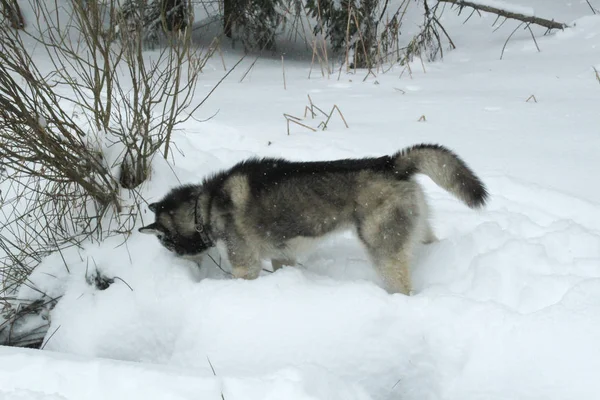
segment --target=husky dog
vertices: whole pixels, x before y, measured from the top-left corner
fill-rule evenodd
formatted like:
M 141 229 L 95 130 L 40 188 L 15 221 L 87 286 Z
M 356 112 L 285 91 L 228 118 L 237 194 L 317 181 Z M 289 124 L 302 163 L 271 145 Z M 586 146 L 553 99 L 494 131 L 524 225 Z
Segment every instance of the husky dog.
M 428 209 L 423 190 L 414 178 L 415 173 L 422 173 L 472 208 L 483 207 L 488 196 L 485 186 L 469 167 L 453 152 L 439 145 L 419 144 L 402 150 L 391 156 L 316 162 L 292 162 L 275 158 L 249 159 L 205 179 L 202 184 L 181 186 L 172 190 L 161 201 L 148 205 L 155 214 L 155 222 L 138 230 L 142 232 L 155 234 L 163 246 L 180 256 L 195 258 L 219 242 L 224 248 L 235 278 L 256 279 L 261 271 L 261 259 L 271 259 L 274 271 L 284 265 L 295 265 L 294 256 L 304 243 L 342 229 L 354 229 L 370 255 L 389 292 L 409 294 L 411 290 L 409 266 L 413 249 L 419 242 L 428 243 L 437 240 L 428 221 Z

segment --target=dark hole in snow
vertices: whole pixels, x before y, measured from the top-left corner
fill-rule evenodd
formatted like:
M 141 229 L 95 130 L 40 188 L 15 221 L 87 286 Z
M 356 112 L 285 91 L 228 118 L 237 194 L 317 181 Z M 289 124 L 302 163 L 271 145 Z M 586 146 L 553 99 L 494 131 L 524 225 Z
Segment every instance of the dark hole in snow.
M 86 277 L 87 283 L 92 286 L 101 291 L 105 290 L 109 287 L 114 283 L 114 279 L 107 276 L 103 275 L 98 271 L 90 276 Z

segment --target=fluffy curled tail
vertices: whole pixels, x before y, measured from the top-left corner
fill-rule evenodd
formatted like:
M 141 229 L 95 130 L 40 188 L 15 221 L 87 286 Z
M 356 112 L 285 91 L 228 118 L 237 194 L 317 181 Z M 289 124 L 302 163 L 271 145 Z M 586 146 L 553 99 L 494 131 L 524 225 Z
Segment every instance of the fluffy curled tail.
M 400 174 L 405 176 L 417 173 L 422 173 L 430 177 L 436 184 L 454 195 L 471 208 L 483 207 L 488 197 L 488 193 L 483 183 L 467 165 L 464 161 L 450 150 L 440 145 L 426 144 L 419 144 L 402 150 L 394 154 L 395 164 Z

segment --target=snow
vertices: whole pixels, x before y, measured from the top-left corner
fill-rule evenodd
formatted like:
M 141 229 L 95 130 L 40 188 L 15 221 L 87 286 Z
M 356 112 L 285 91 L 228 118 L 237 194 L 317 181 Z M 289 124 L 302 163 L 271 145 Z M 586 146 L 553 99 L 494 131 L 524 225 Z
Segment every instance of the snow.
M 12 369 L 2 369 L 0 376 L 0 400 L 53 400 L 76 399 L 98 400 L 107 398 L 116 399 L 220 399 L 222 394 L 226 399 L 253 400 L 290 398 L 302 400 L 314 399 L 313 394 L 315 390 L 319 390 L 333 400 L 341 399 L 361 400 L 368 399 L 367 395 L 354 385 L 345 383 L 326 373 L 316 374 L 302 373 L 294 369 L 282 370 L 267 376 L 260 380 L 251 378 L 222 378 L 218 376 L 199 376 L 196 371 L 110 360 L 84 358 L 49 352 L 0 348 L 0 358 L 11 365 Z
M 458 47 L 441 62 L 411 65 L 412 76 L 399 67 L 363 81 L 366 72 L 324 78 L 314 69 L 309 80 L 310 56 L 286 52 L 286 87 L 284 91 L 280 56 L 261 58 L 243 81 L 239 82 L 254 58 L 249 56 L 215 92 L 195 116 L 198 120 L 218 114 L 206 122 L 189 121 L 176 135 L 172 161 L 154 158 L 151 180 L 140 189 L 148 201 L 156 200 L 179 183 L 198 182 L 206 175 L 252 155 L 285 157 L 297 160 L 318 160 L 388 154 L 417 142 L 437 142 L 457 151 L 482 178 L 491 192 L 491 203 L 480 212 L 468 209 L 425 177 L 420 178 L 431 204 L 434 230 L 441 241 L 418 249 L 413 267 L 415 296 L 387 295 L 353 234 L 334 235 L 298 261 L 303 265 L 263 274 L 255 281 L 234 281 L 207 259 L 201 266 L 172 257 L 153 237 L 134 233 L 125 244 L 119 236 L 47 257 L 31 277 L 32 284 L 52 297 L 62 296 L 52 314 L 44 351 L 0 348 L 0 399 L 191 398 L 224 399 L 356 399 L 533 400 L 596 399 L 600 386 L 600 213 L 598 109 L 598 83 L 590 67 L 600 65 L 600 16 L 587 16 L 587 5 L 549 5 L 541 1 L 520 2 L 575 22 L 574 27 L 537 39 L 542 52 L 538 52 L 527 31 L 515 33 L 499 61 L 503 43 L 516 25 L 510 21 L 494 34 L 487 19 L 471 18 L 468 23 L 448 12 L 442 20 Z M 337 104 L 349 124 L 348 130 L 335 114 L 326 131 L 312 132 L 294 124 L 288 137 L 283 112 L 302 117 L 309 95 L 325 111 Z M 220 57 L 210 61 L 200 81 L 198 99 L 202 99 L 223 75 Z M 85 281 L 96 273 L 119 278 L 105 290 L 94 289 Z M 224 46 L 226 64 L 230 68 L 241 54 Z M 19 297 L 36 298 L 37 292 L 24 287 Z M 153 218 L 148 210 L 139 226 Z M 316 127 L 321 120 L 304 121 Z M 538 102 L 526 101 L 533 93 Z
M 574 200 L 568 196 L 541 191 L 547 206 L 538 208 L 520 199 L 530 199 L 539 192 L 503 177 L 487 177 L 491 192 L 498 194 L 487 210 L 477 215 L 441 193 L 433 194 L 438 216 L 444 215 L 444 229 L 437 230 L 443 240 L 420 251 L 415 276 L 416 296 L 389 295 L 369 281 L 378 281 L 354 239 L 343 236 L 335 238 L 302 261 L 306 268 L 286 268 L 252 282 L 228 280 L 208 264 L 203 267 L 214 279 L 200 280 L 202 272 L 182 261 L 172 262 L 167 252 L 154 246 L 153 238 L 142 236 L 131 238 L 126 249 L 109 242 L 85 252 L 107 276 L 120 276 L 134 291 L 119 281 L 103 292 L 90 288 L 80 276 L 72 276 L 66 292 L 53 313 L 53 330 L 60 327 L 45 347 L 55 351 L 149 363 L 157 363 L 197 370 L 203 377 L 212 375 L 206 357 L 225 376 L 244 376 L 258 379 L 291 366 L 301 371 L 329 371 L 344 382 L 357 382 L 374 399 L 397 395 L 407 399 L 430 398 L 526 398 L 530 391 L 540 398 L 557 399 L 568 398 L 576 387 L 580 398 L 591 398 L 600 387 L 593 375 L 600 367 L 600 347 L 596 341 L 600 331 L 600 290 L 598 212 L 590 213 L 591 220 L 556 216 L 565 202 Z M 584 203 L 572 202 L 582 214 L 589 211 Z M 84 270 L 87 260 L 69 267 L 73 270 Z M 131 264 L 127 252 L 136 258 Z

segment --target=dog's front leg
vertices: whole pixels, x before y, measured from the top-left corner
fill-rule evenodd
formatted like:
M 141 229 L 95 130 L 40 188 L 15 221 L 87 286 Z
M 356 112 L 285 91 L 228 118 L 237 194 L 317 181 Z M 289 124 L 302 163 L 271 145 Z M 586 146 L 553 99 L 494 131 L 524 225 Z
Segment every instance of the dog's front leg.
M 240 266 L 232 265 L 232 274 L 234 278 L 250 280 L 256 279 L 259 275 L 261 269 L 259 264 L 258 267 L 255 264 L 250 266 L 246 265 Z
M 259 276 L 261 269 L 261 265 L 259 256 L 257 252 L 244 244 L 240 244 L 239 242 L 229 242 L 227 248 L 228 257 L 232 267 L 232 274 L 235 278 L 250 279 L 248 280 L 255 279 Z

